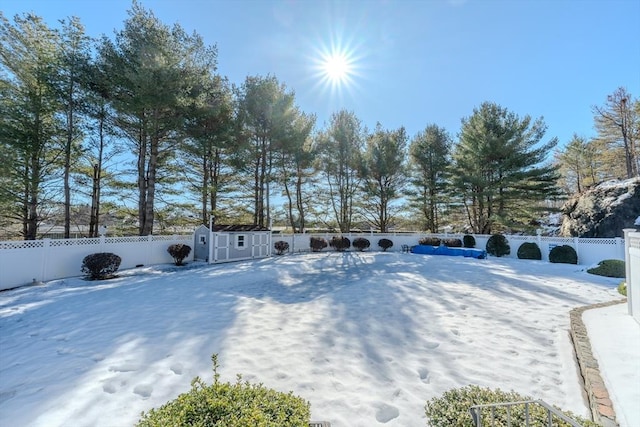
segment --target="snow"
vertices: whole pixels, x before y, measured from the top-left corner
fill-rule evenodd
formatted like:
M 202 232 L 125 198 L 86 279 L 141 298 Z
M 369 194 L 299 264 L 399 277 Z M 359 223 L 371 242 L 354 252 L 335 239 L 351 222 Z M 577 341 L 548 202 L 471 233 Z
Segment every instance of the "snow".
M 425 426 L 424 403 L 449 389 L 472 384 L 521 392 L 582 415 L 588 415 L 569 336 L 569 312 L 572 308 L 619 298 L 615 288 L 619 280 L 587 274 L 581 266 L 492 257 L 486 260 L 383 252 L 322 252 L 219 265 L 192 264 L 183 268 L 160 266 L 123 271 L 117 279 L 95 282 L 72 278 L 0 293 L 0 425 L 25 426 L 122 426 L 135 424 L 142 412 L 158 406 L 188 390 L 195 375 L 211 383 L 211 355 L 218 352 L 223 381 L 234 381 L 238 372 L 247 380 L 286 392 L 290 390 L 311 402 L 312 419 L 330 421 L 333 426 Z
M 593 353 L 599 363 L 601 374 L 611 397 L 620 427 L 629 427 L 640 426 L 640 372 L 640 325 L 628 314 L 628 304 L 618 304 L 613 306 L 603 308 L 588 310 L 583 313 L 583 319 L 589 335 Z

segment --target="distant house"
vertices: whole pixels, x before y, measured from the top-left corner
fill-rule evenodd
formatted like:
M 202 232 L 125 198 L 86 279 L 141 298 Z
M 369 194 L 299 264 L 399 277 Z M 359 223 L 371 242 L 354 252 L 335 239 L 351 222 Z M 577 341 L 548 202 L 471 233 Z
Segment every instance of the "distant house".
M 194 259 L 213 263 L 217 263 L 259 258 L 270 256 L 271 252 L 271 231 L 266 228 L 253 225 L 214 225 L 212 233 L 207 226 L 201 225 L 194 231 Z

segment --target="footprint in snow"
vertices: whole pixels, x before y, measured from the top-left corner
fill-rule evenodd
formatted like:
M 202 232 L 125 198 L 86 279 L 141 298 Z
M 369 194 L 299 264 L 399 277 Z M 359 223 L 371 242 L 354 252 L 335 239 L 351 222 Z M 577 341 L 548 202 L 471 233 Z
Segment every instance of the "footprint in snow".
M 383 403 L 379 403 L 377 406 L 376 416 L 376 420 L 381 423 L 386 423 L 398 417 L 399 415 L 399 411 L 397 407 Z
M 153 391 L 153 387 L 151 385 L 141 384 L 143 385 L 138 385 L 134 388 L 133 393 L 137 394 L 142 397 L 146 398 L 150 397 Z
M 109 371 L 114 372 L 130 372 L 138 370 L 139 366 L 133 363 L 123 363 L 123 364 L 111 366 L 109 367 Z
M 430 377 L 428 369 L 424 368 L 420 368 L 418 371 L 420 378 L 422 381 L 428 384 L 430 383 Z
M 175 374 L 177 375 L 181 375 L 183 371 L 183 365 L 180 363 L 175 363 L 170 366 L 170 370 Z
M 434 342 L 426 342 L 425 345 L 426 348 L 429 349 L 434 349 L 438 347 L 439 347 L 440 343 Z
M 103 391 L 110 394 L 114 394 L 116 392 L 116 388 L 112 383 L 108 383 L 103 385 Z

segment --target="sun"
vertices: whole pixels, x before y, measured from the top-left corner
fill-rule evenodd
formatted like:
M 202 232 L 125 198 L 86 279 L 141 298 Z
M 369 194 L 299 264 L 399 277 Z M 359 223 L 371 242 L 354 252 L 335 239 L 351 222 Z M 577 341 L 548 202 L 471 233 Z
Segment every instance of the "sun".
M 353 71 L 348 57 L 342 53 L 333 53 L 323 58 L 322 66 L 325 77 L 332 85 L 346 83 L 349 79 Z

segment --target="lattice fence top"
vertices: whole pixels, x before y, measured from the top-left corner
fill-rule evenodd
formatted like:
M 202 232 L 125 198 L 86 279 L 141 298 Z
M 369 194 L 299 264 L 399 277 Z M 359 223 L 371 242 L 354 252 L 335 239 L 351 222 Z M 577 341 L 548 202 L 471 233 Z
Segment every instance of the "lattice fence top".
M 10 241 L 0 242 L 0 249 L 23 249 L 36 248 L 40 248 L 44 247 L 44 241 L 40 240 L 30 240 L 26 241 Z
M 135 243 L 151 241 L 181 241 L 190 242 L 194 239 L 192 235 L 167 236 L 135 236 L 115 237 L 93 238 L 61 239 L 28 240 L 18 241 L 6 241 L 0 242 L 0 250 L 5 249 L 27 249 L 44 248 L 45 246 L 56 247 L 91 246 L 99 246 L 103 241 L 108 244 L 121 243 Z

